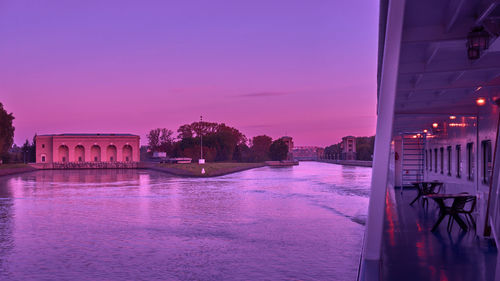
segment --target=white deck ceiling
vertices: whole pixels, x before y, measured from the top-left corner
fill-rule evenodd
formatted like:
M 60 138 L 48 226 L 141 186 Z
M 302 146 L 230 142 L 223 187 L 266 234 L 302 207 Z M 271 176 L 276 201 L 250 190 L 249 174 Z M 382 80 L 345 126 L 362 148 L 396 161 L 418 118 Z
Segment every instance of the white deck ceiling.
M 461 0 L 438 1 L 434 0 L 407 0 L 406 4 L 401 46 L 395 111 L 396 115 L 394 126 L 394 133 L 418 131 L 428 127 L 440 118 L 446 119 L 450 115 L 474 115 L 477 111 L 475 101 L 477 97 L 495 97 L 500 95 L 500 40 L 496 40 L 500 32 L 500 1 L 483 1 Z M 491 47 L 482 56 L 479 60 L 472 61 L 467 58 L 467 52 L 466 43 L 467 35 L 473 27 L 483 24 L 494 36 L 490 39 Z

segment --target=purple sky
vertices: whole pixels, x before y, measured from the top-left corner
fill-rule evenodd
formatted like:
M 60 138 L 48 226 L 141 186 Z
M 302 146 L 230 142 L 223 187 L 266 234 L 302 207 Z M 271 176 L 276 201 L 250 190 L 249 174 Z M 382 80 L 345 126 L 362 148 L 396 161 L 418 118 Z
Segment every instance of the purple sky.
M 296 145 L 313 145 L 324 146 L 338 142 L 345 135 L 373 135 L 375 130 L 377 35 L 378 23 L 378 1 L 291 0 L 161 1 L 55 1 L 0 0 L 0 102 L 15 115 L 15 143 L 20 144 L 35 133 L 96 132 L 134 133 L 140 135 L 144 144 L 147 130 L 157 127 L 166 127 L 175 131 L 179 125 L 198 120 L 201 114 L 206 121 L 223 122 L 239 129 L 248 137 L 266 133 L 274 138 L 287 134 L 293 136 Z

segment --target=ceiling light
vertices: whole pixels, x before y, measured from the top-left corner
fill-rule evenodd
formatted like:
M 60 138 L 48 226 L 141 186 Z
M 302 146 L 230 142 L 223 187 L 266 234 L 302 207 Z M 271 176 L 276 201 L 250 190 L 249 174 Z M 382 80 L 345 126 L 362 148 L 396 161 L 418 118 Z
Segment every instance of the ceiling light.
M 481 106 L 485 105 L 486 101 L 485 98 L 479 97 L 481 98 L 477 98 L 476 100 L 476 104 L 479 106 Z

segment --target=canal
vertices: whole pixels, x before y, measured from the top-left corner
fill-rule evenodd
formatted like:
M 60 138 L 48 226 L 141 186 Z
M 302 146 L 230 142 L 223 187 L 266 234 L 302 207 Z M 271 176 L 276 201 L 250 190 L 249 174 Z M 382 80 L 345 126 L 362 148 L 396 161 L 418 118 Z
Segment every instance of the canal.
M 283 168 L 265 167 L 214 178 L 183 178 L 146 170 L 103 170 L 41 171 L 0 178 L 0 280 L 149 280 L 153 279 L 170 280 L 356 280 L 368 203 L 371 168 L 346 166 L 313 162 L 301 162 L 299 166 Z

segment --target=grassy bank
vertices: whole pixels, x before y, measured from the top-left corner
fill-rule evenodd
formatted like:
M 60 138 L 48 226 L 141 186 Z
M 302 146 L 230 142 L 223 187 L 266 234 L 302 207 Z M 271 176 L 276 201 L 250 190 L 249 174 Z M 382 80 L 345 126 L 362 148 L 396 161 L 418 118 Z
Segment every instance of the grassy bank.
M 173 174 L 185 176 L 200 177 L 209 177 L 218 176 L 241 171 L 254 168 L 265 166 L 265 163 L 248 163 L 226 162 L 219 163 L 208 163 L 201 165 L 197 163 L 183 164 L 160 164 L 156 166 L 157 170 L 168 172 Z M 205 171 L 205 174 L 200 173 L 204 167 Z
M 0 165 L 0 176 L 12 175 L 15 174 L 27 172 L 35 170 L 34 168 L 26 164 L 19 163 L 21 164 L 4 164 Z
M 29 167 L 29 165 L 21 163 L 16 163 L 14 164 L 1 164 L 0 166 L 0 170 L 3 169 L 16 169 Z

